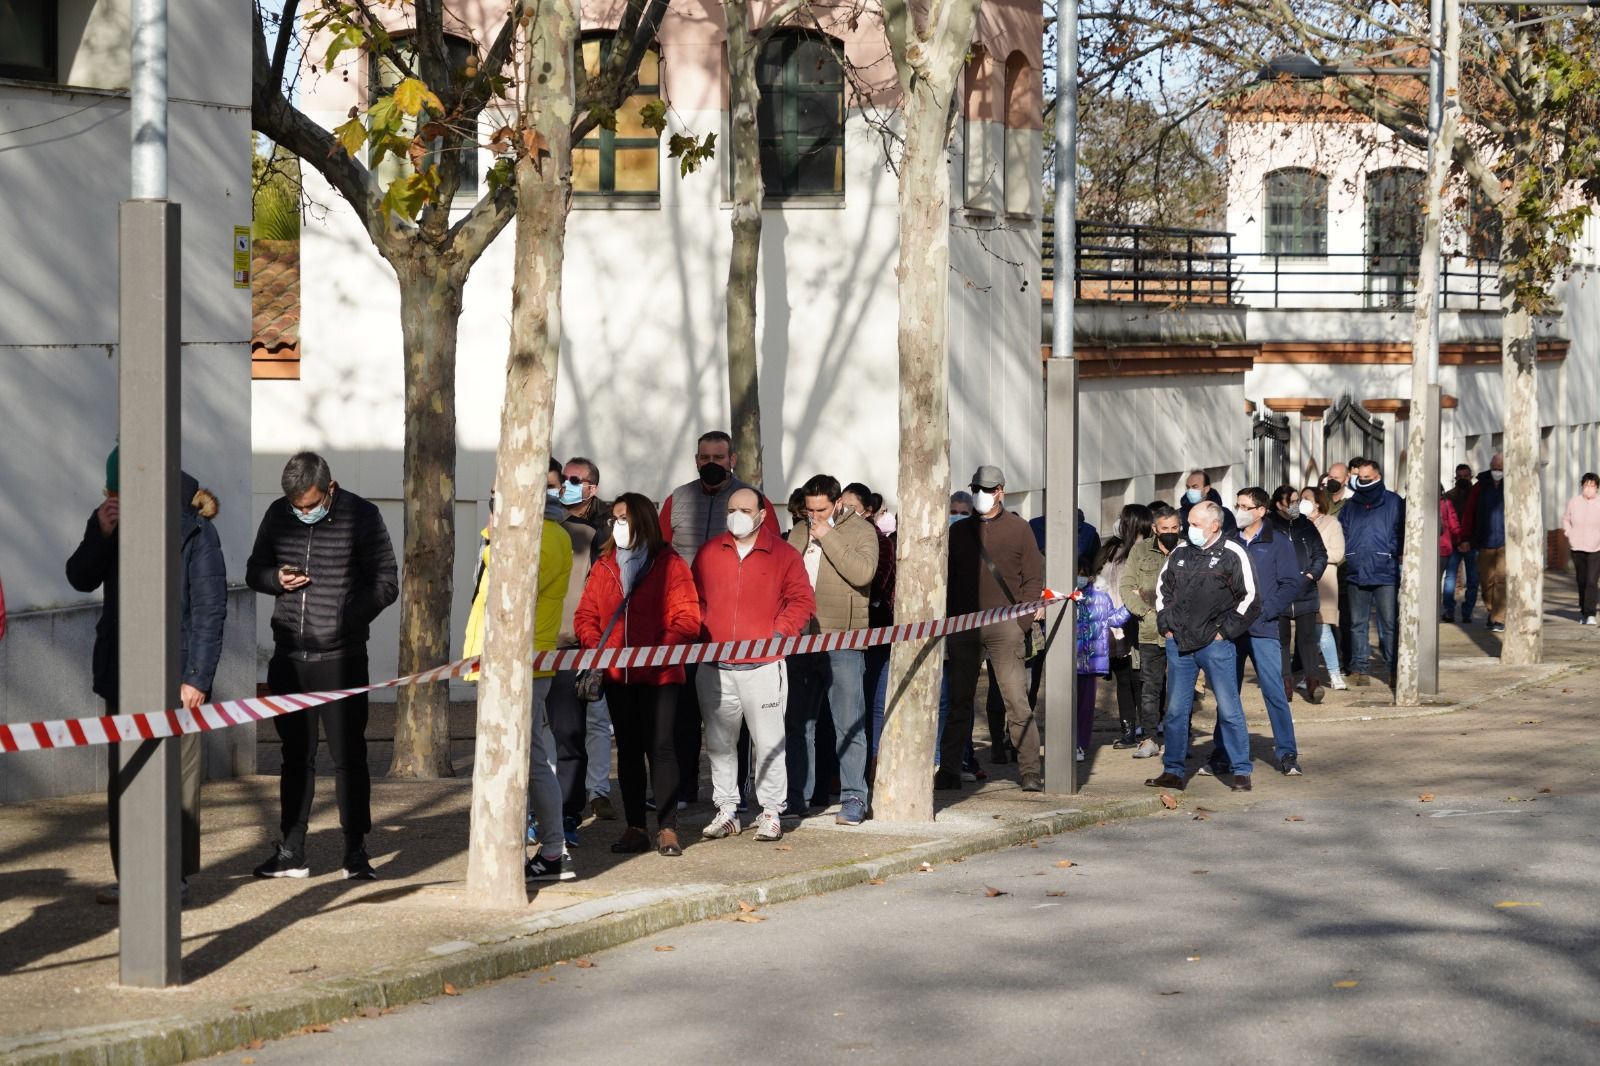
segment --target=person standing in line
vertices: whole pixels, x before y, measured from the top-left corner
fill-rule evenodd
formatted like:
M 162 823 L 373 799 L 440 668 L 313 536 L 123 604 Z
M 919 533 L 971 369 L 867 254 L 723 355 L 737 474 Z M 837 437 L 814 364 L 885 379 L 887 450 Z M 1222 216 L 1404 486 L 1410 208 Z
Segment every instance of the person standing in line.
M 1472 467 L 1463 463 L 1456 467 L 1454 485 L 1443 497 L 1453 513 L 1454 523 L 1459 532 L 1448 558 L 1443 561 L 1442 609 L 1441 621 L 1456 622 L 1456 594 L 1458 571 L 1465 577 L 1460 620 L 1464 625 L 1470 623 L 1477 602 L 1479 585 L 1477 554 L 1471 542 L 1473 524 L 1469 502 L 1473 486 Z
M 554 671 L 534 671 L 528 793 L 530 820 L 537 828 L 535 853 L 524 861 L 526 882 L 572 880 L 576 875 L 566 848 L 562 819 L 562 793 L 557 771 L 557 750 L 548 710 Z M 561 525 L 566 510 L 553 498 L 546 503 L 537 572 L 533 653 L 556 649 L 564 601 L 573 571 L 573 543 Z M 488 582 L 480 579 L 470 608 L 463 645 L 463 657 L 483 654 Z M 491 493 L 490 526 L 482 532 L 481 570 L 488 571 L 496 517 L 495 496 Z M 478 680 L 475 672 L 467 680 Z
M 1181 526 L 1187 527 L 1189 523 L 1189 511 L 1200 502 L 1207 501 L 1217 504 L 1223 516 L 1224 533 L 1231 537 L 1237 532 L 1232 513 L 1222 506 L 1222 499 L 1218 491 L 1213 487 L 1209 473 L 1200 469 L 1195 469 L 1186 476 L 1185 491 L 1177 504 Z
M 1107 634 L 1110 673 L 1116 683 L 1120 736 L 1111 746 L 1117 751 L 1138 747 L 1138 723 L 1141 682 L 1137 664 L 1138 625 L 1129 608 L 1121 623 L 1113 624 Z M 1124 507 L 1118 518 L 1113 535 L 1095 555 L 1104 563 L 1089 575 L 1108 596 L 1115 611 L 1122 612 L 1126 605 L 1122 590 L 1122 578 L 1133 552 L 1152 537 L 1152 514 L 1142 504 L 1129 504 Z
M 1337 463 L 1330 466 L 1320 487 L 1328 499 L 1328 515 L 1336 518 L 1350 497 L 1347 488 L 1349 477 L 1349 471 L 1353 465 L 1359 463 L 1360 459 L 1352 459 L 1351 464 Z
M 1324 505 L 1328 495 L 1320 485 L 1310 485 L 1303 489 L 1298 507 L 1300 514 L 1311 520 L 1322 540 L 1329 562 L 1316 586 L 1318 591 L 1321 659 L 1328 674 L 1329 686 L 1336 691 L 1347 690 L 1340 665 L 1337 637 L 1339 619 L 1340 590 L 1343 583 L 1340 578 L 1345 552 L 1343 530 L 1338 520 L 1326 512 Z
M 656 506 L 644 495 L 624 492 L 612 505 L 611 536 L 590 574 L 573 619 L 579 645 L 586 649 L 663 646 L 694 643 L 702 630 L 699 600 L 689 565 L 666 543 Z M 687 779 L 680 777 L 673 731 L 684 675 L 683 666 L 608 667 L 604 684 L 617 742 L 617 773 L 627 828 L 610 849 L 618 855 L 651 851 L 652 841 L 646 830 L 646 763 L 657 807 L 656 851 L 667 857 L 683 854 L 677 831 L 678 792 Z
M 1580 492 L 1568 502 L 1564 511 L 1562 524 L 1573 560 L 1577 581 L 1581 624 L 1593 626 L 1597 624 L 1597 613 L 1600 609 L 1600 540 L 1600 474 L 1589 472 L 1582 475 Z
M 1486 612 L 1486 624 L 1489 632 L 1503 632 L 1507 593 L 1505 566 L 1504 463 L 1502 454 L 1496 453 L 1491 460 L 1489 469 L 1483 473 L 1469 497 L 1468 507 L 1472 520 L 1471 543 L 1478 551 L 1480 581 Z
M 824 693 L 830 709 L 839 766 L 841 797 L 836 824 L 857 826 L 868 816 L 869 790 L 866 778 L 870 725 L 864 691 L 864 656 L 860 650 L 841 649 L 790 658 L 791 669 L 809 674 L 809 698 L 802 700 L 789 717 L 787 745 L 790 813 L 805 813 L 817 780 L 812 748 Z M 792 531 L 788 542 L 800 553 L 815 596 L 815 632 L 836 633 L 868 627 L 871 584 L 878 570 L 878 530 L 842 501 L 842 490 L 836 478 L 818 473 L 802 487 L 808 518 L 807 524 Z
M 1391 687 L 1394 683 L 1397 598 L 1400 564 L 1404 542 L 1405 503 L 1399 496 L 1385 487 L 1380 463 L 1365 458 L 1354 465 L 1353 494 L 1338 516 L 1344 533 L 1347 565 L 1345 579 L 1350 604 L 1351 634 L 1349 683 L 1358 687 L 1369 684 L 1370 637 L 1369 622 L 1376 616 L 1380 651 Z
M 1152 536 L 1136 543 L 1119 580 L 1122 602 L 1138 621 L 1139 687 L 1139 720 L 1136 734 L 1138 742 L 1132 758 L 1151 758 L 1161 753 L 1157 738 L 1166 702 L 1167 682 L 1167 660 L 1162 637 L 1158 629 L 1155 607 L 1159 575 L 1169 555 L 1183 540 L 1177 513 L 1170 505 L 1161 504 L 1159 509 L 1152 509 Z
M 729 433 L 714 429 L 699 436 L 694 459 L 698 478 L 675 488 L 662 503 L 659 514 L 661 534 L 686 565 L 692 565 L 702 544 L 725 531 L 728 497 L 739 488 L 749 487 L 733 474 L 738 459 Z M 681 705 L 677 708 L 674 732 L 678 765 L 685 778 L 678 793 L 680 803 L 698 802 L 702 723 L 696 681 L 699 665 L 686 666 L 685 683 L 679 686 Z M 769 532 L 779 535 L 775 511 L 770 506 L 766 507 Z
M 220 510 L 216 497 L 185 472 L 181 477 L 181 511 L 179 527 L 180 633 L 181 674 L 177 696 L 179 705 L 191 713 L 208 701 L 221 654 L 227 609 L 226 570 L 219 537 L 211 521 Z M 92 654 L 92 689 L 105 701 L 107 714 L 153 711 L 166 708 L 124 708 L 119 705 L 119 547 L 117 533 L 120 518 L 119 449 L 114 448 L 106 460 L 105 498 L 88 519 L 81 542 L 66 564 L 66 577 L 75 590 L 88 593 L 103 587 L 103 602 Z M 201 735 L 193 733 L 180 737 L 180 873 L 182 892 L 187 893 L 188 880 L 200 870 L 200 794 L 203 772 L 203 744 Z M 107 810 L 113 873 L 119 878 L 119 819 L 124 767 L 121 744 L 105 744 L 108 764 Z M 120 900 L 119 884 L 97 892 L 97 903 L 114 904 Z
M 971 731 L 979 662 L 987 654 L 1005 706 L 1005 725 L 1015 752 L 1023 791 L 1043 791 L 1038 723 L 1027 698 L 1027 681 L 1024 661 L 1027 632 L 1044 611 L 1036 613 L 947 637 L 950 704 L 947 721 L 940 738 L 940 764 L 933 783 L 936 790 L 960 790 L 963 751 Z M 950 529 L 947 613 L 953 616 L 1038 600 L 1043 592 L 1043 558 L 1029 524 L 1005 507 L 1005 476 L 997 466 L 983 465 L 976 470 L 971 481 L 974 515 Z
M 868 508 L 878 537 L 878 567 L 871 584 L 868 608 L 868 626 L 873 629 L 894 625 L 893 605 L 896 568 L 896 547 L 894 514 L 882 509 L 882 496 L 871 492 L 862 483 L 854 483 L 843 490 L 840 501 L 848 508 L 861 507 L 863 516 L 868 517 Z M 864 682 L 870 717 L 868 786 L 874 774 L 887 700 L 889 663 L 892 645 L 882 644 L 864 649 Z
M 398 597 L 397 567 L 391 541 L 377 506 L 334 482 L 326 460 L 313 452 L 300 452 L 287 462 L 280 482 L 284 495 L 266 507 L 247 565 L 247 585 L 259 593 L 274 597 L 271 625 L 275 650 L 268 666 L 268 691 L 279 694 L 361 687 L 369 682 L 367 650 L 371 622 Z M 346 879 L 376 879 L 363 840 L 371 830 L 370 780 L 365 733 L 369 710 L 367 693 L 272 719 L 282 745 L 280 840 L 272 856 L 253 871 L 257 877 L 309 877 L 305 845 L 314 792 L 317 731 L 321 726 L 335 764 L 336 795 L 345 845 L 341 866 Z
M 1079 558 L 1077 584 L 1080 596 L 1075 615 L 1075 663 L 1077 683 L 1077 704 L 1075 761 L 1084 762 L 1092 743 L 1093 725 L 1099 679 L 1111 675 L 1113 669 L 1112 634 L 1128 621 L 1130 614 L 1126 607 L 1116 604 L 1105 582 L 1100 564 L 1101 551 L 1092 551 Z
M 727 530 L 704 545 L 693 566 L 706 642 L 719 643 L 799 636 L 813 616 L 817 605 L 804 563 L 795 549 L 765 528 L 765 500 L 747 487 L 729 495 Z M 782 838 L 780 817 L 788 792 L 785 749 L 786 665 L 783 658 L 723 658 L 699 671 L 700 705 L 705 709 L 707 750 L 711 765 L 716 815 L 702 833 L 712 840 L 740 833 L 738 811 L 743 781 L 737 773 L 736 747 L 744 724 L 752 743 L 759 814 L 755 822 L 756 840 L 775 841 Z
M 1280 617 L 1279 639 L 1282 656 L 1282 673 L 1286 698 L 1292 704 L 1294 684 L 1293 659 L 1298 653 L 1307 702 L 1320 704 L 1324 697 L 1320 678 L 1321 654 L 1319 646 L 1320 624 L 1320 606 L 1319 583 L 1329 564 L 1327 552 L 1320 533 L 1309 517 L 1301 513 L 1299 497 L 1291 485 L 1282 485 L 1275 490 L 1267 520 L 1275 530 L 1288 536 L 1293 544 L 1299 566 L 1305 580 L 1288 613 Z
M 1186 788 L 1191 716 L 1196 678 L 1202 670 L 1217 701 L 1219 743 L 1233 775 L 1231 790 L 1252 791 L 1249 736 L 1239 695 L 1236 640 L 1248 634 L 1260 611 L 1252 563 L 1242 543 L 1223 534 L 1222 510 L 1215 502 L 1203 501 L 1190 509 L 1187 539 L 1170 553 L 1159 577 L 1156 605 L 1158 629 L 1166 641 L 1169 692 L 1162 774 L 1144 781 L 1147 787 L 1180 790 Z

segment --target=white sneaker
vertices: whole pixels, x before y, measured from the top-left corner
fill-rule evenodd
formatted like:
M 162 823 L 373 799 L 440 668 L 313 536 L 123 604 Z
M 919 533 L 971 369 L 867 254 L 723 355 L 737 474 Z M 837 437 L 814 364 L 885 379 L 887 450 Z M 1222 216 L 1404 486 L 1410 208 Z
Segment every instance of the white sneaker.
M 735 836 L 741 834 L 742 828 L 737 817 L 736 811 L 732 809 L 721 809 L 715 819 L 702 830 L 702 837 L 709 839 L 719 839 L 729 836 Z
M 1133 758 L 1140 759 L 1154 757 L 1160 754 L 1161 748 L 1153 739 L 1145 738 L 1140 743 L 1132 755 Z
M 1075 749 L 1075 762 L 1084 762 L 1086 758 L 1085 753 L 1083 748 L 1079 747 Z
M 1600 623 L 1600 622 L 1595 615 L 1590 615 L 1585 618 L 1582 624 L 1589 626 L 1595 626 Z
M 781 839 L 783 832 L 779 816 L 776 811 L 768 809 L 762 811 L 754 823 L 755 837 L 758 841 L 775 841 Z
M 1348 686 L 1342 678 L 1333 680 L 1330 686 L 1334 691 L 1348 691 Z

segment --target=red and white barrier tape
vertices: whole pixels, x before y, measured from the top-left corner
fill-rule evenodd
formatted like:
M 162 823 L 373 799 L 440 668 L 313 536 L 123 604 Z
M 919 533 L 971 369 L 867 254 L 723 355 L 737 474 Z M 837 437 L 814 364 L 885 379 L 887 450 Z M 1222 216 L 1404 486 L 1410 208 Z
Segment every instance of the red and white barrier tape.
M 411 675 L 355 688 L 249 698 L 205 704 L 193 711 L 183 709 L 0 725 L 0 752 L 32 751 L 154 739 L 206 732 L 289 714 L 373 690 L 427 684 L 469 674 L 479 669 L 479 657 L 475 656 Z M 1016 619 L 1077 596 L 1063 596 L 1046 589 L 1043 599 L 986 611 L 916 623 L 798 637 L 732 642 L 539 652 L 531 663 L 536 671 L 648 668 L 733 660 L 774 659 L 790 655 L 839 650 L 858 650 L 880 645 L 935 638 Z

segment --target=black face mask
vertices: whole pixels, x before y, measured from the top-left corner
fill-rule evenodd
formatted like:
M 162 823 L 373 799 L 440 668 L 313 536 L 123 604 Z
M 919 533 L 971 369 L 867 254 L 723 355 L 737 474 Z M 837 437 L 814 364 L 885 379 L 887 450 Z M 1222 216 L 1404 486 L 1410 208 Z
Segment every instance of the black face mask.
M 729 471 L 724 467 L 715 463 L 706 463 L 699 467 L 698 472 L 701 482 L 708 487 L 715 488 L 721 485 L 729 476 Z
M 1169 553 L 1174 550 L 1183 540 L 1183 534 L 1174 532 L 1158 533 L 1156 538 L 1162 549 Z
M 1336 495 L 1343 491 L 1344 485 L 1336 479 L 1329 478 L 1324 481 L 1323 486 L 1324 491 L 1331 495 Z

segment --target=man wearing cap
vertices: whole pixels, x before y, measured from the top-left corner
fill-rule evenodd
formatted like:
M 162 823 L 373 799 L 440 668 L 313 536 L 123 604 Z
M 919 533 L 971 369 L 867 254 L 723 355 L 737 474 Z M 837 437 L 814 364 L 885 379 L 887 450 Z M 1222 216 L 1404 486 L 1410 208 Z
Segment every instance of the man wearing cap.
M 970 487 L 973 497 L 973 518 L 955 524 L 950 531 L 947 608 L 951 617 L 1040 599 L 1043 588 L 1043 559 L 1028 523 L 1004 508 L 1004 474 L 997 466 L 983 465 L 974 473 Z M 1039 732 L 1027 695 L 1025 636 L 1035 618 L 1028 616 L 952 635 L 946 640 L 949 651 L 950 713 L 940 739 L 940 768 L 935 776 L 935 789 L 959 790 L 965 742 L 970 734 L 979 662 L 988 656 L 1005 706 L 1006 731 L 1016 752 L 1023 791 L 1042 791 Z M 991 737 L 991 745 L 1001 744 L 1001 738 Z

